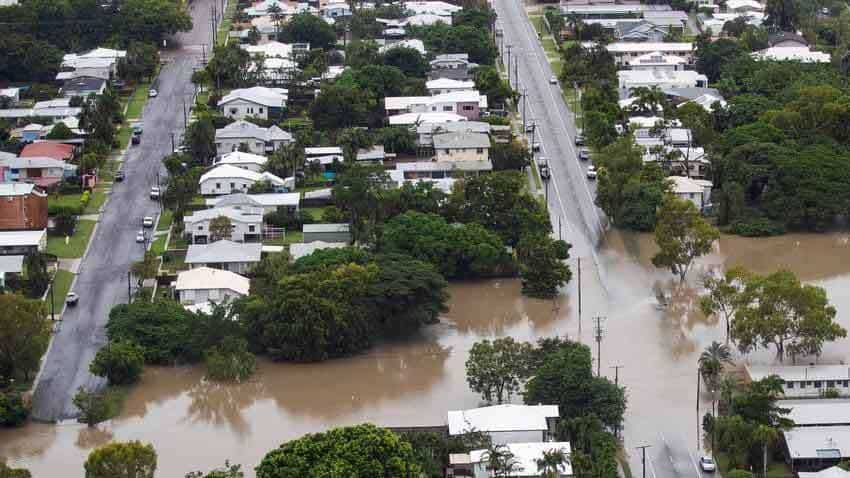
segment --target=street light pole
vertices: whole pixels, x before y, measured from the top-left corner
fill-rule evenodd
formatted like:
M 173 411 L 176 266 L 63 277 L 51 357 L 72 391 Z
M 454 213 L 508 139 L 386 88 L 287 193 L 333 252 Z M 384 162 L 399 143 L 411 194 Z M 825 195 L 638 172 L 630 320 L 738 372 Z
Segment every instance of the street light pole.
M 593 318 L 596 323 L 595 328 L 595 340 L 597 343 L 597 377 L 601 377 L 601 343 L 603 336 L 603 332 L 602 321 L 605 320 L 604 317 L 598 316 Z
M 650 445 L 644 445 L 640 446 L 637 446 L 636 449 L 640 449 L 642 452 L 642 469 L 643 467 L 642 474 L 643 478 L 646 478 L 646 448 L 648 448 L 652 446 Z

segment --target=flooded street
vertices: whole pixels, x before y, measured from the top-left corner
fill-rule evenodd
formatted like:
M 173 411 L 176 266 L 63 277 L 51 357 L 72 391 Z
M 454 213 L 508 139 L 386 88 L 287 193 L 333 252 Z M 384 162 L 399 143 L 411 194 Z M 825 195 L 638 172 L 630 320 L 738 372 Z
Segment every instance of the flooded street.
M 629 408 L 624 434 L 633 469 L 640 464 L 632 447 L 646 443 L 655 445 L 663 440 L 697 450 L 696 359 L 709 342 L 723 339 L 723 326 L 693 310 L 698 296 L 692 289 L 674 288 L 672 307 L 659 312 L 653 290 L 657 282 L 669 290 L 671 276 L 650 266 L 654 244 L 651 236 L 612 232 L 599 253 L 606 283 L 603 288 L 590 258 L 582 258 L 582 317 L 579 321 L 576 273 L 567 294 L 554 302 L 522 298 L 517 280 L 486 281 L 451 285 L 451 308 L 440 323 L 404 341 L 380 345 L 365 355 L 318 364 L 293 365 L 262 362 L 250 383 L 226 387 L 202 380 L 202 368 L 150 368 L 129 395 L 121 416 L 92 430 L 74 423 L 55 425 L 31 424 L 22 429 L 0 430 L 0 454 L 12 464 L 29 468 L 35 477 L 83 476 L 82 464 L 91 449 L 110 440 L 136 439 L 153 443 L 159 456 L 159 477 L 180 477 L 190 470 L 215 468 L 227 459 L 244 465 L 253 477 L 253 468 L 266 452 L 287 440 L 331 427 L 368 421 L 387 426 L 443 424 L 448 409 L 478 406 L 480 399 L 466 388 L 464 362 L 474 341 L 506 335 L 522 340 L 567 334 L 593 346 L 592 316 L 603 316 L 602 373 L 613 378 L 613 365 L 620 365 L 619 382 L 628 388 Z M 701 267 L 741 265 L 763 273 L 787 266 L 804 280 L 825 287 L 843 325 L 850 329 L 850 246 L 847 234 L 820 235 L 791 235 L 769 239 L 722 238 L 715 253 L 701 261 Z M 827 345 L 823 361 L 846 360 L 848 342 Z M 762 352 L 746 357 L 752 361 L 771 361 L 772 353 Z

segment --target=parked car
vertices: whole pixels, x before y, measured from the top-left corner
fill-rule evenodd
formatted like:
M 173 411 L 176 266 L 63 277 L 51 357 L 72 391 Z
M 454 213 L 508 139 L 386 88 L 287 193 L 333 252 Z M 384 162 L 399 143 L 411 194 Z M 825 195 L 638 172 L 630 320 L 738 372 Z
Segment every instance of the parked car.
M 143 219 L 142 223 L 143 227 L 149 228 L 154 226 L 154 218 L 150 216 L 145 216 Z
M 585 148 L 583 148 L 579 150 L 579 159 L 584 161 L 589 160 L 590 156 L 589 150 Z
M 160 197 L 160 188 L 155 186 L 151 187 L 150 194 L 150 199 L 154 200 L 158 200 Z
M 558 84 L 558 80 L 556 76 L 551 76 L 549 80 L 549 83 L 554 85 Z
M 706 456 L 702 456 L 699 461 L 701 469 L 705 472 L 712 472 L 716 471 L 716 464 L 712 457 Z
M 136 237 L 136 243 L 144 243 L 146 240 L 146 235 L 144 229 L 140 229 L 137 234 Z
M 575 144 L 578 146 L 584 146 L 585 142 L 584 135 L 583 137 L 583 133 L 581 130 L 577 130 L 575 138 Z
M 536 152 L 540 150 L 540 143 L 538 142 L 534 142 L 532 145 L 532 149 L 535 153 Z
M 535 126 L 534 124 L 527 124 L 525 127 L 525 131 L 526 133 L 530 133 L 534 132 Z
M 123 182 L 123 181 L 125 178 L 125 173 L 122 171 L 124 170 L 118 170 L 115 174 L 114 176 L 114 180 L 117 182 Z
M 74 306 L 78 305 L 79 297 L 76 293 L 72 292 L 71 292 L 66 295 L 66 297 L 65 301 L 68 306 Z
M 158 96 L 158 92 L 156 89 L 152 88 L 149 91 L 149 97 L 152 98 L 156 97 Z
M 595 167 L 596 166 L 590 165 L 587 170 L 586 174 L 588 179 L 593 180 L 597 179 L 597 171 Z
M 131 137 L 131 143 L 132 145 L 136 145 L 140 144 L 141 137 L 141 133 L 136 131 L 133 131 L 133 133 Z

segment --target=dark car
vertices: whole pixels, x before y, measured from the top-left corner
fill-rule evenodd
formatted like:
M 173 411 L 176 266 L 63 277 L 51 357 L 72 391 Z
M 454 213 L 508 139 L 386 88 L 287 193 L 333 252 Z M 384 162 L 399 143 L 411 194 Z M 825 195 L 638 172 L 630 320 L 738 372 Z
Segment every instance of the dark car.
M 117 182 L 122 182 L 125 178 L 125 173 L 121 170 L 120 170 L 115 173 L 114 180 Z
M 67 294 L 65 301 L 68 306 L 75 306 L 77 305 L 79 300 L 79 296 L 75 293 L 71 292 Z

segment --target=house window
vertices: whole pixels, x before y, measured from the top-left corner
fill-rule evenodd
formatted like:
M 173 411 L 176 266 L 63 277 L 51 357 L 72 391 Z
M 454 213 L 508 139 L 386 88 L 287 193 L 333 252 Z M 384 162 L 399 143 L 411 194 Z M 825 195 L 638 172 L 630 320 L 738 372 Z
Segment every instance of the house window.
M 789 389 L 793 389 L 794 387 L 794 382 L 786 382 L 786 388 Z
M 817 388 L 821 388 L 821 381 L 815 381 L 814 383 L 814 387 Z
M 216 189 L 220 189 L 221 187 L 221 183 L 216 183 L 215 187 Z
M 470 105 L 464 105 L 463 108 L 464 111 L 470 111 L 474 110 L 474 107 Z
M 231 115 L 235 115 L 238 114 L 238 108 L 231 108 L 230 111 Z
M 230 185 L 231 190 L 235 188 L 236 187 L 234 182 L 231 182 Z
M 255 232 L 255 226 L 253 225 L 248 226 L 249 232 Z
M 247 113 L 252 114 L 253 114 L 253 109 L 254 108 L 250 107 L 248 108 L 247 109 Z
M 259 109 L 259 113 L 262 114 L 263 114 L 263 109 L 261 106 Z
M 203 231 L 203 225 L 199 225 L 198 228 L 199 231 Z
M 476 149 L 477 154 L 483 154 L 484 150 L 483 148 L 477 148 L 477 151 Z
M 453 110 L 452 106 L 443 106 L 443 111 L 445 111 L 449 112 Z
M 806 383 L 807 382 L 804 381 L 800 382 L 800 387 L 801 389 L 805 389 L 806 387 Z
M 433 112 L 437 111 L 436 110 L 436 107 L 432 107 L 431 110 Z
M 844 388 L 848 388 L 849 381 L 845 380 L 843 382 L 842 380 L 842 385 Z

